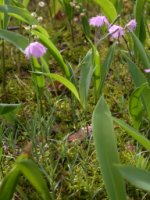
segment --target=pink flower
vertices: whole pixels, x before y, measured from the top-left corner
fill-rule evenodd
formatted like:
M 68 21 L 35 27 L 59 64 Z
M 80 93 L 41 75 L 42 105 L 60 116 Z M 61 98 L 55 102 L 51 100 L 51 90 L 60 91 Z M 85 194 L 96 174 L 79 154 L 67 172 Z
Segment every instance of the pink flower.
M 134 19 L 130 21 L 129 22 L 125 27 L 129 28 L 130 31 L 134 31 L 136 28 L 137 23 L 135 19 Z
M 32 42 L 34 43 L 30 43 L 25 49 L 24 52 L 26 56 L 27 60 L 28 59 L 32 56 L 36 57 L 37 58 L 42 57 L 46 52 L 47 48 L 40 43 L 38 42 Z
M 114 25 L 109 28 L 109 33 L 110 33 L 112 38 L 118 39 L 124 35 L 124 32 L 122 27 L 117 25 Z
M 92 26 L 96 27 L 100 27 L 104 25 L 105 23 L 108 27 L 109 25 L 109 23 L 106 17 L 104 16 L 95 16 L 97 17 L 93 17 L 89 19 L 89 24 Z
M 150 67 L 149 69 L 148 69 L 143 70 L 147 73 L 150 73 Z

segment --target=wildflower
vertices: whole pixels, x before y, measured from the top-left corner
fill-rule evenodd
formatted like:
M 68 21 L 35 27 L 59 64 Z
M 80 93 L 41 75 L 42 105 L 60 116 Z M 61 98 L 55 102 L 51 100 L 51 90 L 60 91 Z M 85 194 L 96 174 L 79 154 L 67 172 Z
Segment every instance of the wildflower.
M 150 67 L 149 69 L 148 69 L 143 70 L 147 73 L 150 73 Z
M 108 27 L 109 25 L 109 23 L 106 17 L 104 16 L 95 16 L 97 17 L 93 17 L 89 19 L 89 23 L 91 26 L 100 27 L 104 25 L 105 23 Z
M 109 28 L 109 33 L 110 33 L 112 38 L 118 39 L 124 35 L 124 32 L 122 27 L 117 25 L 114 25 Z
M 36 12 L 33 12 L 32 11 L 31 16 L 36 18 L 37 17 L 37 13 Z
M 46 52 L 47 48 L 42 45 L 41 43 L 37 42 L 32 42 L 34 43 L 30 43 L 26 48 L 24 51 L 25 54 L 27 59 L 28 59 L 32 56 L 37 57 L 35 58 L 39 58 L 43 56 Z
M 127 27 L 130 31 L 134 31 L 136 28 L 136 26 L 137 24 L 135 19 L 131 20 L 125 27 Z
M 70 6 L 73 8 L 76 6 L 75 3 L 71 2 L 70 1 Z
M 28 31 L 29 30 L 32 28 L 29 26 L 24 26 L 24 29 Z
M 32 29 L 36 29 L 37 27 L 36 23 L 35 25 L 30 26 L 32 27 Z
M 42 22 L 43 21 L 43 17 L 41 16 L 40 16 L 37 18 L 38 22 Z
M 44 7 L 45 6 L 45 2 L 41 1 L 38 3 L 39 7 Z

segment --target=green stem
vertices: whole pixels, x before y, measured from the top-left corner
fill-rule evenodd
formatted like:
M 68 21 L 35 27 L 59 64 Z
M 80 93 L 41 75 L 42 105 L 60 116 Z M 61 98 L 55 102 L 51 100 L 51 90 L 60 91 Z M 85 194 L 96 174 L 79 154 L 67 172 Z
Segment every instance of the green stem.
M 6 81 L 6 75 L 5 62 L 5 44 L 3 39 L 2 41 L 2 52 L 1 56 L 2 70 L 2 81 L 3 93 L 5 93 Z
M 42 142 L 44 142 L 41 128 L 42 124 L 41 124 L 42 110 L 41 111 L 42 107 L 42 104 L 41 99 L 39 95 L 38 85 L 37 84 L 36 76 L 37 75 L 33 74 L 33 79 L 35 90 L 36 97 L 37 103 L 37 108 L 39 120 L 38 124 L 39 122 L 40 126 L 40 135 Z M 33 72 L 35 72 L 34 67 L 31 61 L 31 67 Z

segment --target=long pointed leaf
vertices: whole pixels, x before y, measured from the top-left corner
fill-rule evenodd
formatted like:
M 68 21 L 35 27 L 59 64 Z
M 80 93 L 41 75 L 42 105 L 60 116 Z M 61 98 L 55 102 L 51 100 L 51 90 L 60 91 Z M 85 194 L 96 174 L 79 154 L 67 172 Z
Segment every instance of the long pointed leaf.
M 122 166 L 117 166 L 118 169 L 123 177 L 132 184 L 139 188 L 140 188 L 149 192 L 150 192 L 150 172 L 142 169 L 136 168 L 131 166 L 127 166 L 121 165 Z
M 0 6 L 0 12 L 6 13 L 7 14 L 11 16 L 13 16 L 18 19 L 27 23 L 27 24 L 34 25 L 32 24 L 37 24 L 37 22 L 35 18 L 31 16 L 30 12 L 26 9 L 24 8 L 20 8 L 16 6 L 6 5 L 2 5 L 4 6 Z
M 90 85 L 93 72 L 94 71 L 93 66 L 93 58 L 92 49 L 90 49 L 84 58 L 80 66 L 81 70 L 80 74 L 79 87 L 79 91 L 81 102 L 84 108 L 85 109 L 87 105 L 87 100 L 89 93 L 89 89 Z
M 43 200 L 49 200 L 51 199 L 48 188 L 47 187 L 45 180 L 44 180 L 42 175 L 38 167 L 32 160 L 27 159 L 23 159 L 19 161 L 18 160 L 17 165 L 19 169 L 23 174 L 29 181 L 33 186 L 40 194 Z
M 95 109 L 93 113 L 92 119 L 93 133 L 94 140 L 96 147 L 97 158 L 98 158 L 103 177 L 108 195 L 110 200 L 124 200 L 126 199 L 126 195 L 124 182 L 122 178 L 118 172 L 113 165 L 113 164 L 118 163 L 119 165 L 119 158 L 117 149 L 116 138 L 115 138 L 113 126 L 111 114 L 105 101 L 103 95 L 98 102 Z
M 28 45 L 28 39 L 21 35 L 20 34 L 5 30 L 0 30 L 0 38 L 1 38 L 11 43 L 17 47 L 20 51 L 24 52 L 25 47 Z
M 101 66 L 101 74 L 100 81 L 99 90 L 97 96 L 100 96 L 101 92 L 102 94 L 102 89 L 104 85 L 105 80 L 107 76 L 109 68 L 110 68 L 113 58 L 115 50 L 116 44 L 114 43 L 110 48 L 108 51 L 108 52 Z
M 16 187 L 18 183 L 19 178 L 21 174 L 18 168 L 16 166 L 10 171 L 12 172 L 7 173 L 9 174 L 5 176 L 7 177 L 5 177 L 0 185 L 0 200 L 11 200 L 16 189 Z
M 41 75 L 42 74 L 59 82 L 66 86 L 74 95 L 77 99 L 80 103 L 80 101 L 79 94 L 74 84 L 62 76 L 57 74 L 51 73 L 34 73 L 37 74 Z
M 143 64 L 145 69 L 150 68 L 150 61 L 144 48 L 141 42 L 136 35 L 132 32 L 130 32 L 131 35 L 135 45 L 136 49 L 136 50 L 138 53 L 138 55 Z
M 113 120 L 120 126 L 131 136 L 141 144 L 148 150 L 150 150 L 150 141 L 145 137 L 141 134 L 135 129 L 127 124 L 123 121 L 119 119 L 113 117 Z

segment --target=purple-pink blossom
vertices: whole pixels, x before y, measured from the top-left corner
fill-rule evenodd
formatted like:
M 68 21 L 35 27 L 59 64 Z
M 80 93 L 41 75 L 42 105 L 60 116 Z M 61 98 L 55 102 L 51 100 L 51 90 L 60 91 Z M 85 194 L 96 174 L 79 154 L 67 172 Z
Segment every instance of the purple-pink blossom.
M 112 38 L 118 39 L 124 35 L 124 30 L 121 26 L 115 25 L 111 26 L 109 29 L 109 33 L 110 33 Z
M 130 21 L 129 22 L 125 27 L 127 27 L 130 31 L 134 31 L 136 28 L 137 23 L 135 19 L 134 19 Z
M 108 26 L 109 26 L 109 24 L 108 19 L 104 16 L 95 16 L 97 17 L 93 17 L 89 19 L 89 24 L 92 26 L 96 27 L 100 27 L 104 25 L 104 24 Z
M 150 67 L 149 69 L 148 69 L 143 70 L 147 73 L 150 73 Z
M 29 44 L 24 51 L 25 54 L 27 59 L 28 59 L 32 56 L 37 57 L 35 58 L 39 58 L 43 56 L 46 52 L 47 48 L 40 43 L 38 42 L 33 42 Z

